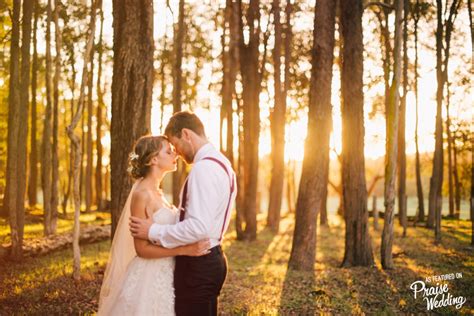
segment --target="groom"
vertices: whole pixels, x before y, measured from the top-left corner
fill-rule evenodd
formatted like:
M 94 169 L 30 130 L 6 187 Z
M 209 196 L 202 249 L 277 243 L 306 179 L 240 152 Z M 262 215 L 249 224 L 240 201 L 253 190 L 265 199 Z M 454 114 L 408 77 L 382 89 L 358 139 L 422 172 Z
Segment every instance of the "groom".
M 135 238 L 147 239 L 166 248 L 172 248 L 209 238 L 211 245 L 210 253 L 199 257 L 177 256 L 174 275 L 175 299 L 175 308 L 177 316 L 186 315 L 217 315 L 218 298 L 227 273 L 227 265 L 226 258 L 220 246 L 222 238 L 229 224 L 231 208 L 236 196 L 236 177 L 231 165 L 224 155 L 214 148 L 207 140 L 202 122 L 194 113 L 184 111 L 175 113 L 170 120 L 165 130 L 165 134 L 176 149 L 177 153 L 189 164 L 194 164 L 183 186 L 181 193 L 180 215 L 179 222 L 174 225 L 160 225 L 147 220 L 131 217 L 130 229 Z

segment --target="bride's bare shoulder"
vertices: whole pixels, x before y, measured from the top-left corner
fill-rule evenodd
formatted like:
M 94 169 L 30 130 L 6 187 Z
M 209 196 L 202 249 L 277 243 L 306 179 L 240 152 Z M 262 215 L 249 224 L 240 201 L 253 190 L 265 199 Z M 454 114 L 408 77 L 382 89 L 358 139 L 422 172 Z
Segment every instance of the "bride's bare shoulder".
M 151 198 L 150 190 L 145 187 L 141 187 L 139 186 L 133 191 L 131 199 L 132 207 L 133 205 L 140 206 L 144 206 L 150 202 Z

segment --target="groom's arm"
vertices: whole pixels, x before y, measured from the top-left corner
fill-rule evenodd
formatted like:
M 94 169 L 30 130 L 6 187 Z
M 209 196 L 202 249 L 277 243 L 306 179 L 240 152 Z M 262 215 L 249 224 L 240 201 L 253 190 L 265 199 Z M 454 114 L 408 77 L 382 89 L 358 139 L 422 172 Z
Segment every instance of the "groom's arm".
M 203 239 L 212 237 L 210 234 L 216 224 L 215 219 L 219 206 L 222 201 L 223 197 L 227 196 L 226 187 L 222 185 L 223 172 L 215 167 L 213 162 L 201 161 L 196 163 L 188 179 L 188 197 L 186 210 L 187 214 L 186 219 L 174 225 L 165 225 L 153 224 L 150 228 L 148 234 L 148 239 L 154 243 L 160 244 L 167 248 L 172 248 L 196 242 Z M 227 177 L 225 172 L 223 176 Z

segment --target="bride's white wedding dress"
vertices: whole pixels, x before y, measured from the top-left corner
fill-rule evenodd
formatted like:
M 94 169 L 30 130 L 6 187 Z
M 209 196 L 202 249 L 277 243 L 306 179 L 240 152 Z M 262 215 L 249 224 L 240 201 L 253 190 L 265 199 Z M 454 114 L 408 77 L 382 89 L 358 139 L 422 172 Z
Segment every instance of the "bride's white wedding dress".
M 102 301 L 99 308 L 99 314 L 108 315 L 175 315 L 174 304 L 174 296 L 173 277 L 175 261 L 174 257 L 161 258 L 157 259 L 146 259 L 135 256 L 129 263 L 123 276 L 123 281 L 116 283 L 113 287 L 118 287 L 114 293 Z M 177 220 L 177 210 L 163 207 L 153 214 L 153 222 L 160 224 L 174 224 Z

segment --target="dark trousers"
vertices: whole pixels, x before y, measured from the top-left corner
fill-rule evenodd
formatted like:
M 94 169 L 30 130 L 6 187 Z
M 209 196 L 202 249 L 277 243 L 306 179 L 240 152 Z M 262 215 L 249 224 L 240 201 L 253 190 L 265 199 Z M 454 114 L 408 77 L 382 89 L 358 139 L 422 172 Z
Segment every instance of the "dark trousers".
M 176 263 L 174 275 L 175 298 L 175 310 L 177 316 L 198 315 L 217 315 L 218 303 L 218 297 L 226 277 L 227 271 L 227 262 L 220 246 L 216 246 L 211 249 L 211 253 L 200 257 L 196 257 L 180 256 L 176 257 Z

